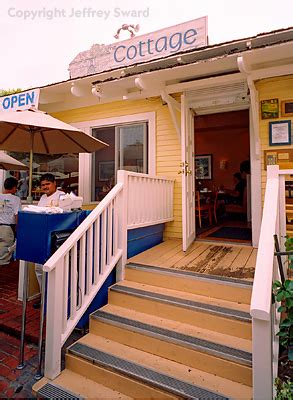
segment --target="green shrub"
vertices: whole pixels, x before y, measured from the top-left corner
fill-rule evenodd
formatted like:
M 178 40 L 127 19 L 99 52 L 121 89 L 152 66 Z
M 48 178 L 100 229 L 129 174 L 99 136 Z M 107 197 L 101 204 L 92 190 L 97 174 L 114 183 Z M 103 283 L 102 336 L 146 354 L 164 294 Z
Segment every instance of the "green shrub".
M 277 388 L 277 393 L 275 399 L 276 400 L 293 400 L 293 383 L 290 379 L 286 382 L 282 381 L 281 379 L 277 378 L 275 382 L 276 390 Z

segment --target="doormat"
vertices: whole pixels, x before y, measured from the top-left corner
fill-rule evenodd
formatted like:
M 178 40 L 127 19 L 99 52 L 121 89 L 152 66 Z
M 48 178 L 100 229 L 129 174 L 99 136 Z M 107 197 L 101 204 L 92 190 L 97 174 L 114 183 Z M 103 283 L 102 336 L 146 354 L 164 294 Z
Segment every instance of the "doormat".
M 251 241 L 252 237 L 251 230 L 250 228 L 230 227 L 220 227 L 219 229 L 213 232 L 206 237 L 210 237 L 228 239 L 235 239 L 240 240 Z

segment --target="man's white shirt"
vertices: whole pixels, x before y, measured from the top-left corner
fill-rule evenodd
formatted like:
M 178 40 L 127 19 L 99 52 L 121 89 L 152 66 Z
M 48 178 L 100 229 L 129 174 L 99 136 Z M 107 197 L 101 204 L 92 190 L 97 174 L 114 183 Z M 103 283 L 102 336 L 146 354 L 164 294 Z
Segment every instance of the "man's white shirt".
M 0 194 L 0 224 L 6 224 L 10 225 L 16 223 L 15 217 L 18 213 L 19 210 L 21 210 L 21 202 L 20 198 L 10 193 L 6 193 L 8 194 Z
M 64 195 L 65 194 L 63 191 L 57 190 L 52 195 L 48 196 L 45 194 L 42 195 L 38 203 L 38 206 L 44 207 L 49 206 L 58 206 L 59 200 L 60 195 Z

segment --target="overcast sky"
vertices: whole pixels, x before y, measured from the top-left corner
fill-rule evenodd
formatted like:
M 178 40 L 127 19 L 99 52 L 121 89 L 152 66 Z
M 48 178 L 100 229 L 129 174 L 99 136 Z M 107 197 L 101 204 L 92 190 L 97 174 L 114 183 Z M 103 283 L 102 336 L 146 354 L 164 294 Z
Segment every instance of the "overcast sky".
M 175 2 L 168 0 L 151 0 L 145 1 L 125 0 L 121 1 L 107 0 L 11 0 L 1 1 L 0 12 L 1 61 L 0 66 L 0 89 L 34 87 L 69 79 L 68 65 L 80 51 L 88 50 L 93 44 L 108 44 L 117 42 L 113 36 L 123 23 L 141 25 L 138 35 L 154 31 L 208 15 L 208 31 L 210 44 L 248 37 L 260 33 L 293 26 L 292 5 L 292 0 L 284 0 L 279 2 L 275 0 L 246 0 L 242 2 L 234 0 L 180 0 Z M 130 37 L 122 35 L 121 40 Z

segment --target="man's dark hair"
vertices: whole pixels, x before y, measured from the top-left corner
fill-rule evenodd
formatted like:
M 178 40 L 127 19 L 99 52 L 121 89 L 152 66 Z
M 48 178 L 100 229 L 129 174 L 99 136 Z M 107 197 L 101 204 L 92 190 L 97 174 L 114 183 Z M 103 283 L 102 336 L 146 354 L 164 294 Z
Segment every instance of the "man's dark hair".
M 42 175 L 40 179 L 40 183 L 45 180 L 50 182 L 54 182 L 52 183 L 56 182 L 55 176 L 54 175 L 50 173 L 45 173 L 47 174 Z
M 236 174 L 235 172 L 233 176 L 240 181 L 241 181 L 242 177 L 240 173 L 238 172 L 236 172 Z
M 18 180 L 16 178 L 12 177 L 8 177 L 4 182 L 4 187 L 6 190 L 10 190 L 16 187 L 17 187 L 18 183 Z
M 240 163 L 240 172 L 243 173 L 250 174 L 250 160 L 245 160 Z

